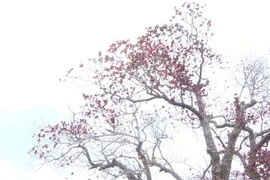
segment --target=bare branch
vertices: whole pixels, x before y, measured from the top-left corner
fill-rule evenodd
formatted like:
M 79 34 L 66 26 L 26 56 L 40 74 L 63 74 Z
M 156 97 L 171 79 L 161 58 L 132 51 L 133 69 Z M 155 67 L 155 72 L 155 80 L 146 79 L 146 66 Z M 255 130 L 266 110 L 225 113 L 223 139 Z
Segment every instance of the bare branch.
M 258 143 L 256 147 L 256 148 L 260 149 L 263 145 L 267 143 L 268 144 L 269 139 L 270 141 L 270 133 L 269 133 L 263 137 Z
M 112 163 L 115 167 L 116 166 L 122 170 L 126 175 L 128 179 L 129 180 L 138 180 L 134 174 L 136 173 L 134 171 L 130 169 L 119 161 L 118 161 L 115 159 L 113 159 Z
M 183 180 L 183 178 L 182 178 L 175 172 L 171 169 L 167 168 L 161 164 L 157 162 L 154 160 L 155 161 L 151 161 L 151 164 L 154 166 L 156 166 L 160 168 L 160 171 L 165 171 L 163 172 L 169 173 L 177 180 Z
M 204 180 L 205 177 L 207 172 L 208 172 L 211 167 L 212 163 L 211 165 L 211 162 L 210 162 L 206 169 L 203 171 L 203 176 L 202 174 L 201 180 Z
M 138 154 L 139 159 L 142 161 L 145 171 L 145 172 L 147 179 L 148 180 L 152 180 L 151 173 L 151 171 L 150 171 L 148 163 L 145 155 L 142 151 L 142 144 L 144 143 L 140 142 L 139 143 L 136 149 L 136 150 Z

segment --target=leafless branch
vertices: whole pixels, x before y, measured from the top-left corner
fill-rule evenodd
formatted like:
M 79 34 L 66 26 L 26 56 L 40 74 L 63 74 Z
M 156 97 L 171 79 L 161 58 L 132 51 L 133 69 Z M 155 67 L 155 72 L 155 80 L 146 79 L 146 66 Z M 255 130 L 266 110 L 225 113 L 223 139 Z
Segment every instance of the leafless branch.
M 151 161 L 151 163 L 152 165 L 160 168 L 160 171 L 165 171 L 163 172 L 169 173 L 177 180 L 183 180 L 183 178 L 182 178 L 175 172 L 171 169 L 167 168 L 161 164 L 154 160 L 155 161 Z
M 208 172 L 211 167 L 212 164 L 210 162 L 209 164 L 205 170 L 204 170 L 202 175 L 201 180 L 204 180 L 205 177 L 207 172 Z

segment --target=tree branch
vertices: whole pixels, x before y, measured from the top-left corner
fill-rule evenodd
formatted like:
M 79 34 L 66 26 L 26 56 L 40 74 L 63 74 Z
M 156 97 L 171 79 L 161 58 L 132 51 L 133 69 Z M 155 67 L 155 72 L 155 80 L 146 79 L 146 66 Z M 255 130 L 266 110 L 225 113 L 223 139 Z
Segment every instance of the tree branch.
M 136 150 L 138 154 L 139 159 L 142 161 L 145 171 L 145 172 L 147 179 L 148 180 L 152 180 L 150 168 L 149 170 L 149 164 L 148 166 L 147 160 L 143 152 L 142 151 L 142 146 L 143 142 L 139 142 L 138 146 L 137 146 Z
M 256 147 L 258 149 L 260 149 L 266 142 L 267 144 L 270 139 L 270 133 L 269 133 L 261 139 L 258 143 Z
M 113 159 L 112 164 L 112 165 L 116 166 L 122 170 L 126 175 L 128 179 L 129 180 L 138 180 L 135 176 L 134 174 L 136 174 L 133 170 L 129 169 L 126 165 L 122 164 L 121 162 L 116 160 L 117 159 Z
M 164 171 L 165 173 L 169 173 L 177 180 L 183 180 L 176 172 L 171 169 L 167 168 L 161 164 L 157 162 L 154 160 L 153 161 L 152 159 L 151 164 L 160 168 L 160 171 Z

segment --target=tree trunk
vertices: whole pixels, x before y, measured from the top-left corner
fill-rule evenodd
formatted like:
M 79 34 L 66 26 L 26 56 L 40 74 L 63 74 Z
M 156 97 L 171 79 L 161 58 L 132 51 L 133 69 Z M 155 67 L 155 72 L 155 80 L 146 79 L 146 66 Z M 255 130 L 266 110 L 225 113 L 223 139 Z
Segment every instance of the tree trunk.
M 212 179 L 215 180 L 225 180 L 221 178 L 221 171 L 220 158 L 215 144 L 212 135 L 209 123 L 209 121 L 206 117 L 206 119 L 201 120 L 201 124 L 203 129 L 204 136 L 207 148 L 207 153 L 210 155 L 212 168 Z

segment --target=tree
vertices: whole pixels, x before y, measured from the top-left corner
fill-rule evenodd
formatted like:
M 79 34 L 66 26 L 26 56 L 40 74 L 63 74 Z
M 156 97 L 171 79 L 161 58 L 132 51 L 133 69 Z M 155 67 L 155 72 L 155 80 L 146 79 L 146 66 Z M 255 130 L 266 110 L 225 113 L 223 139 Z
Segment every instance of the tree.
M 146 34 L 138 38 L 136 42 L 125 40 L 114 42 L 105 54 L 99 52 L 98 57 L 68 71 L 67 77 L 80 82 L 94 84 L 98 87 L 95 93 L 82 93 L 85 103 L 81 107 L 81 111 L 73 114 L 73 119 L 69 122 L 63 121 L 55 125 L 49 125 L 41 129 L 35 136 L 38 144 L 29 151 L 45 163 L 54 163 L 61 166 L 68 166 L 72 164 L 82 165 L 92 170 L 108 179 L 122 178 L 132 180 L 146 179 L 151 180 L 156 172 L 170 174 L 171 178 L 179 180 L 186 179 L 177 167 L 164 152 L 167 148 L 163 145 L 175 137 L 172 131 L 184 126 L 202 134 L 209 160 L 209 166 L 194 178 L 202 179 L 225 180 L 235 178 L 256 180 L 261 178 L 265 179 L 270 177 L 270 163 L 268 144 L 270 137 L 268 92 L 270 79 L 267 63 L 260 60 L 254 59 L 243 61 L 241 72 L 236 78 L 239 91 L 235 92 L 226 91 L 234 94 L 234 98 L 217 105 L 213 97 L 215 90 L 211 84 L 211 79 L 218 78 L 212 74 L 222 71 L 226 71 L 224 60 L 209 45 L 208 41 L 211 36 L 211 20 L 206 19 L 203 14 L 203 6 L 196 3 L 185 3 L 179 8 L 175 8 L 175 14 L 168 25 L 159 25 L 147 28 Z

